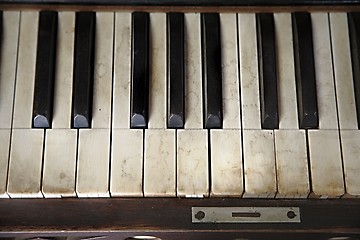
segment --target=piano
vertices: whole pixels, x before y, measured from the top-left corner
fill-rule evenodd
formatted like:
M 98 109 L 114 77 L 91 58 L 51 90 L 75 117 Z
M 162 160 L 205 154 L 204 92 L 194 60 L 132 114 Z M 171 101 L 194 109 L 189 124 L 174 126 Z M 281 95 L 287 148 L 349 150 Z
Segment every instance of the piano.
M 305 0 L 288 1 L 236 0 L 149 0 L 145 1 L 109 0 L 1 0 L 0 8 L 0 239 L 223 239 L 360 239 L 360 6 L 358 0 L 337 1 Z

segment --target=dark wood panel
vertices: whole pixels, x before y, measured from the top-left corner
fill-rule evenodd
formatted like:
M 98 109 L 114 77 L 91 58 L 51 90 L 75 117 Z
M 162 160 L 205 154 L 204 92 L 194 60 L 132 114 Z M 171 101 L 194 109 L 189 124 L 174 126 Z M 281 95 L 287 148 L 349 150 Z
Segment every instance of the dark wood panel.
M 266 200 L 225 198 L 195 199 L 160 198 L 122 198 L 100 199 L 83 199 L 69 198 L 67 199 L 6 199 L 0 200 L 0 236 L 62 236 L 71 235 L 92 236 L 103 235 L 115 237 L 120 239 L 136 235 L 154 235 L 163 239 L 179 239 L 184 236 L 188 239 L 233 239 L 241 237 L 265 237 L 292 236 L 300 239 L 306 236 L 317 238 L 340 236 L 360 237 L 360 201 L 346 199 L 334 200 Z M 195 206 L 270 206 L 277 207 L 281 206 L 300 207 L 301 217 L 301 223 L 263 224 L 191 224 L 191 208 Z

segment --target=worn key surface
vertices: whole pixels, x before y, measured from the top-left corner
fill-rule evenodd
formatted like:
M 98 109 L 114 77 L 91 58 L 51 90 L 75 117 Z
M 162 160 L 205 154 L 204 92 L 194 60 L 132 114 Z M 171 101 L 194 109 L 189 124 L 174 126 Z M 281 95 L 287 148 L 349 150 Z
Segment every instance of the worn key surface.
M 33 127 L 38 128 L 51 128 L 52 117 L 53 101 L 54 73 L 55 74 L 56 47 L 57 37 L 57 12 L 43 11 L 45 12 L 40 12 L 39 19 L 39 23 L 38 42 L 36 62 L 35 83 L 35 88 L 33 108 Z
M 76 15 L 75 39 L 74 70 L 73 102 L 73 121 L 72 128 L 89 128 L 91 124 L 92 110 L 92 94 L 93 88 L 94 66 L 94 56 L 95 34 L 95 25 L 96 17 L 94 12 L 78 12 Z

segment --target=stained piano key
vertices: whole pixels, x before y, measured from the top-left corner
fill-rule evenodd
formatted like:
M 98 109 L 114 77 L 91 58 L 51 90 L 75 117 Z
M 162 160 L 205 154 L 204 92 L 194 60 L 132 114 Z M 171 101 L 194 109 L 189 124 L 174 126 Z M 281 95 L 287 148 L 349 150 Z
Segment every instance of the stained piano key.
M 80 197 L 109 197 L 109 177 L 110 135 L 110 131 L 107 129 L 83 129 L 79 131 L 77 163 L 76 194 Z
M 38 12 L 27 12 L 21 13 L 21 17 L 19 37 L 17 62 L 16 79 L 13 113 L 12 126 L 14 128 L 19 128 L 30 129 L 32 125 L 32 116 L 34 93 L 35 68 L 36 58 L 37 31 L 38 29 Z
M 92 108 L 92 95 L 93 89 L 94 67 L 94 58 L 95 36 L 95 30 L 96 18 L 94 12 L 77 12 L 76 15 L 75 40 L 74 65 L 73 101 L 72 118 L 72 128 L 88 128 L 91 126 Z
M 53 100 L 53 91 L 55 68 L 56 49 L 57 33 L 57 12 L 44 11 L 40 12 L 39 21 L 37 52 L 36 60 L 35 83 L 35 88 L 33 108 L 33 128 L 51 128 Z
M 43 150 L 44 134 L 44 130 L 40 129 L 31 129 L 32 125 L 32 105 L 35 75 L 36 50 L 38 23 L 38 12 L 22 12 L 21 14 L 17 68 L 14 110 L 11 141 L 11 145 L 7 185 L 7 192 L 10 197 L 42 197 L 41 188 L 42 154 Z
M 277 79 L 276 54 L 274 28 L 274 21 L 272 13 L 259 13 L 256 15 L 257 23 L 257 30 L 258 50 L 259 72 L 260 83 L 261 109 L 261 123 L 263 129 L 274 129 L 278 128 L 279 123 L 278 116 Z
M 152 47 L 149 50 L 149 100 L 148 105 L 149 110 L 148 127 L 154 129 L 166 129 L 167 115 L 167 71 L 166 56 L 167 52 L 166 43 L 166 13 L 150 13 L 149 31 L 150 39 L 149 45 Z
M 316 92 L 316 88 L 313 50 L 312 37 L 311 18 L 309 13 L 303 12 L 292 13 L 293 35 L 295 67 L 295 72 L 297 87 L 298 109 L 300 128 L 308 129 L 310 128 L 318 128 L 318 114 Z
M 132 66 L 131 79 L 132 83 L 131 88 L 131 119 L 130 123 L 132 128 L 147 128 L 148 120 L 148 116 L 149 72 L 149 14 L 144 12 L 134 12 L 132 15 L 132 61 L 131 59 Z
M 244 166 L 244 197 L 274 197 L 276 193 L 276 182 L 274 145 L 273 130 L 261 130 L 259 82 L 256 31 L 256 18 L 255 14 L 238 14 L 239 41 L 240 79 L 240 83 L 242 106 L 242 123 Z
M 77 164 L 76 192 L 78 196 L 89 197 L 109 196 L 109 173 L 110 141 L 111 107 L 112 83 L 113 63 L 112 59 L 113 51 L 113 45 L 114 13 L 98 12 L 96 15 L 96 26 L 97 30 L 95 35 L 97 46 L 94 62 L 95 67 L 94 72 L 94 85 L 92 129 L 79 129 L 78 145 Z
M 237 18 L 236 14 L 230 14 L 220 13 L 220 20 L 221 35 L 222 61 L 223 64 L 222 69 L 222 86 L 223 92 L 222 97 L 223 97 L 222 101 L 224 106 L 227 106 L 223 110 L 223 129 L 241 129 L 241 120 L 240 107 L 241 103 L 240 98 L 240 77 L 239 73 L 238 44 Z
M 243 130 L 243 143 L 244 165 L 244 193 L 243 197 L 258 198 L 273 198 L 277 192 L 276 177 L 275 161 L 274 138 L 272 130 Z
M 130 108 L 131 64 L 131 24 L 132 18 L 131 13 L 123 12 L 116 12 L 115 15 L 114 63 L 113 103 L 112 120 L 113 124 L 112 129 L 110 183 L 110 192 L 111 196 L 120 197 L 143 197 L 143 130 L 135 129 L 130 129 Z
M 76 197 L 75 187 L 76 165 L 77 141 L 77 131 L 73 129 L 53 129 L 46 131 L 44 154 L 43 174 L 42 181 L 42 192 L 45 198 Z M 59 149 L 66 149 L 60 155 L 59 153 Z
M 2 13 L 2 36 L 0 47 L 0 74 L 0 144 L 0 198 L 7 197 L 6 190 L 8 166 L 8 160 L 10 147 L 11 133 L 11 126 L 13 110 L 14 92 L 15 84 L 16 68 L 18 44 L 19 27 L 13 28 L 13 26 L 19 26 L 20 18 L 20 12 L 14 12 L 6 12 Z
M 145 131 L 145 138 L 144 142 L 145 146 L 144 151 L 144 197 L 176 197 L 176 153 L 175 148 L 176 138 L 175 130 L 149 129 Z
M 241 130 L 235 130 L 225 129 L 223 130 L 215 129 L 210 131 L 210 137 L 211 171 L 211 196 L 220 196 L 224 197 L 229 196 L 242 196 L 244 187 L 243 186 L 243 177 L 242 146 Z
M 131 13 L 123 12 L 115 12 L 114 47 L 114 65 L 113 88 L 113 94 L 112 99 L 113 103 L 112 114 L 112 124 L 114 129 L 122 128 L 126 129 L 130 128 L 130 101 L 131 79 Z
M 205 130 L 197 130 L 190 129 L 186 130 L 177 130 L 177 145 L 176 149 L 177 155 L 177 197 L 200 198 L 209 196 L 209 192 L 208 153 L 208 132 Z
M 200 14 L 196 13 L 186 13 L 184 17 L 185 26 L 193 26 L 191 27 L 185 27 L 185 65 L 187 66 L 185 69 L 185 114 L 186 118 L 185 125 L 185 129 L 177 130 L 176 141 L 176 192 L 178 197 L 203 197 L 209 195 L 209 182 L 208 167 L 208 134 L 206 130 L 203 130 L 203 116 L 202 93 L 202 83 L 201 31 L 201 21 Z
M 274 133 L 276 160 L 277 198 L 306 198 L 310 192 L 310 183 L 308 167 L 308 160 L 306 140 L 305 130 L 299 129 L 299 125 L 297 111 L 296 90 L 293 43 L 291 13 L 274 13 L 275 35 L 277 50 L 278 83 L 279 89 L 278 93 L 279 97 L 279 109 L 281 113 L 279 116 L 279 129 L 275 130 Z
M 276 168 L 277 184 L 277 191 L 276 198 L 307 198 L 310 193 L 310 186 L 308 166 L 308 158 L 305 132 L 304 130 L 290 129 L 277 129 L 274 136 L 275 142 Z
M 359 189 L 360 183 L 360 179 L 358 174 L 360 170 L 360 163 L 358 160 L 358 147 L 360 143 L 360 134 L 358 130 L 358 126 L 356 110 L 356 100 L 355 96 L 354 83 L 351 58 L 351 51 L 349 35 L 348 16 L 344 13 L 330 13 L 331 40 L 334 66 L 334 72 L 336 95 L 338 110 L 340 132 L 341 146 L 343 161 L 344 180 L 346 192 L 344 197 L 359 197 L 360 193 Z
M 26 198 L 43 197 L 41 190 L 41 181 L 42 161 L 44 134 L 44 130 L 36 129 L 12 129 L 12 135 L 10 156 L 7 189 L 7 192 L 11 198 Z
M 352 130 L 340 130 L 342 147 L 343 166 L 344 170 L 344 179 L 346 192 L 343 197 L 350 198 L 355 198 L 353 197 L 360 198 L 360 187 L 359 189 L 360 183 L 359 175 L 360 167 L 359 158 L 360 132 Z
M 168 97 L 168 112 L 167 117 L 168 119 L 167 124 L 168 128 L 184 128 L 184 79 L 185 75 L 184 64 L 184 13 L 167 13 L 167 52 L 168 56 L 167 63 L 168 75 L 167 73 L 169 86 L 168 89 L 169 92 Z
M 75 35 L 73 29 L 75 29 L 75 13 L 71 12 L 58 12 L 58 27 L 57 54 L 55 79 L 54 100 L 52 129 L 47 129 L 45 142 L 42 184 L 42 192 L 45 197 L 53 198 L 68 197 L 76 197 L 75 187 L 76 160 L 78 133 L 77 129 L 71 129 L 71 112 L 73 73 L 74 39 Z M 59 149 L 67 149 L 60 154 Z
M 308 136 L 309 158 L 312 187 L 312 191 L 311 196 L 326 198 L 329 197 L 341 197 L 345 192 L 343 178 L 343 173 L 341 151 L 338 130 L 338 124 L 336 104 L 336 99 L 333 76 L 332 58 L 328 14 L 326 13 L 311 13 L 313 36 L 314 58 L 316 81 L 316 87 L 319 118 L 319 130 L 308 130 Z
M 226 106 L 223 110 L 223 129 L 212 129 L 210 132 L 209 144 L 210 148 L 210 171 L 211 187 L 210 196 L 241 196 L 243 192 L 243 167 L 241 127 L 239 81 L 240 81 L 238 68 L 237 25 L 237 18 L 236 14 L 229 13 L 220 13 L 220 19 L 222 58 L 223 67 L 222 86 L 223 91 L 222 98 L 223 105 Z
M 166 23 L 167 21 L 165 13 L 150 13 L 150 69 L 149 116 L 148 129 L 144 131 L 144 157 L 143 184 L 144 196 L 163 197 L 176 196 L 176 158 L 175 151 L 176 145 L 175 136 L 175 130 L 167 130 L 167 60 L 166 56 L 167 52 Z
M 355 95 L 356 105 L 357 118 L 359 129 L 360 127 L 360 44 L 360 13 L 348 13 L 348 18 L 349 30 L 350 38 L 351 56 L 352 68 L 354 84 Z
M 143 197 L 143 153 L 143 130 L 135 129 L 113 129 L 112 134 L 112 142 L 113 146 L 111 150 L 111 159 L 110 188 L 111 196 L 116 197 Z
M 185 27 L 185 66 L 186 64 L 185 73 L 185 117 L 186 115 L 185 128 L 188 129 L 202 129 L 204 125 L 203 124 L 203 109 L 202 86 L 202 69 L 201 46 L 201 35 L 200 14 L 196 13 L 189 13 L 184 16 L 185 26 L 192 26 L 190 27 Z
M 222 82 L 221 59 L 221 49 L 220 26 L 219 14 L 215 13 L 201 13 L 202 51 L 203 87 L 204 109 L 204 128 L 210 129 L 215 128 L 222 128 Z
M 261 129 L 260 100 L 259 87 L 258 63 L 256 35 L 256 31 L 255 14 L 238 14 L 239 54 L 240 76 L 241 107 L 242 125 L 242 129 Z

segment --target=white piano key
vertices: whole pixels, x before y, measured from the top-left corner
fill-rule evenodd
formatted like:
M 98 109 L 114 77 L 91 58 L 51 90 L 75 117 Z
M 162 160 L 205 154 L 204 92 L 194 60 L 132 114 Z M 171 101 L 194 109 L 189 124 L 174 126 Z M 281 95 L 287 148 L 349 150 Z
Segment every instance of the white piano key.
M 328 13 L 317 13 L 311 15 L 313 32 L 314 56 L 317 91 L 317 97 L 319 116 L 319 130 L 308 130 L 309 154 L 312 190 L 311 196 L 326 198 L 329 197 L 338 197 L 344 194 L 344 187 L 342 161 L 340 150 L 340 143 L 337 129 L 338 125 L 337 118 L 337 112 L 335 98 L 335 92 L 333 78 L 332 58 L 331 53 Z
M 8 169 L 9 153 L 11 127 L 13 108 L 13 104 L 17 58 L 18 44 L 18 39 L 20 19 L 20 12 L 8 12 L 4 11 L 3 16 L 2 37 L 0 67 L 0 198 L 7 198 L 6 190 Z
M 275 137 L 276 169 L 277 185 L 278 191 L 276 195 L 277 198 L 305 198 L 309 195 L 310 189 L 308 166 L 307 149 L 305 131 L 299 129 L 298 121 L 296 83 L 295 79 L 294 60 L 292 29 L 292 19 L 290 13 L 275 13 L 274 16 L 277 53 L 278 78 L 279 108 L 279 129 L 274 131 Z
M 175 151 L 175 130 L 163 130 L 166 128 L 167 110 L 167 103 L 166 83 L 167 79 L 166 70 L 167 63 L 166 52 L 166 14 L 162 13 L 152 13 L 150 17 L 150 66 L 149 101 L 149 129 L 163 129 L 161 130 L 145 130 L 144 176 L 144 180 L 143 184 L 145 196 L 176 196 L 176 191 L 175 168 L 176 164 Z
M 255 14 L 246 14 L 238 14 L 239 38 L 239 50 L 240 72 L 241 101 L 242 106 L 241 107 L 242 125 L 243 129 L 261 129 L 260 101 L 259 90 L 258 60 L 257 53 L 256 26 Z
M 76 196 L 75 187 L 76 159 L 77 137 L 77 131 L 69 129 L 53 129 L 46 132 L 44 155 L 43 178 L 42 191 L 44 196 L 49 198 L 72 197 Z
M 176 196 L 176 166 L 175 143 L 175 130 L 151 129 L 145 131 L 145 142 L 144 165 L 144 195 L 147 197 L 165 197 Z
M 114 13 L 108 12 L 97 12 L 96 15 L 95 47 L 96 51 L 94 63 L 94 74 L 93 105 L 92 128 L 104 128 L 109 129 L 111 122 L 112 75 L 113 69 L 113 39 Z
M 101 12 L 96 12 L 96 31 L 95 35 L 96 43 L 96 51 L 94 65 L 95 69 L 94 82 L 93 110 L 92 129 L 79 129 L 78 152 L 77 179 L 76 191 L 78 196 L 87 197 L 102 197 L 109 196 L 109 169 L 110 147 L 111 104 L 112 82 L 112 76 L 113 66 L 112 62 L 113 44 L 113 23 L 114 17 L 113 13 Z
M 112 133 L 111 170 L 110 187 L 111 196 L 135 197 L 139 197 L 143 196 L 143 130 L 115 129 Z
M 305 198 L 309 195 L 310 191 L 308 164 L 305 130 L 290 130 L 274 130 L 275 136 L 276 162 L 276 168 L 278 192 L 276 196 L 278 198 Z
M 149 56 L 150 60 L 149 77 L 149 117 L 148 128 L 166 129 L 167 111 L 167 95 L 166 91 L 167 89 L 166 85 L 167 77 L 166 71 L 167 67 L 166 30 L 166 13 L 150 13 L 150 43 Z
M 7 192 L 11 198 L 26 198 L 43 197 L 40 189 L 41 185 L 42 158 L 43 152 L 44 130 L 40 129 L 12 129 L 12 135 L 9 166 L 8 179 Z
M 7 198 L 8 196 L 6 193 L 7 178 L 8 168 L 9 149 L 10 137 L 10 129 L 0 129 L 0 198 Z
M 310 168 L 312 187 L 311 197 L 330 198 L 334 198 L 339 197 L 344 194 L 344 190 L 343 171 L 342 167 L 338 131 L 336 130 L 309 130 L 308 133 L 309 157 L 310 161 Z
M 57 56 L 56 63 L 55 73 L 54 94 L 53 121 L 52 126 L 54 128 L 70 128 L 71 120 L 72 93 L 73 75 L 74 42 L 75 17 L 75 13 L 71 12 L 59 12 L 58 15 L 57 48 L 56 55 Z
M 115 24 L 114 55 L 114 72 L 113 95 L 113 108 L 112 112 L 113 116 L 113 128 L 121 128 L 128 129 L 130 126 L 130 83 L 131 77 L 130 73 L 131 69 L 131 13 L 123 12 L 116 12 L 115 15 Z
M 212 130 L 210 131 L 211 167 L 211 196 L 220 196 L 224 197 L 231 196 L 241 196 L 243 192 L 243 170 L 241 132 L 240 130 Z
M 208 135 L 206 130 L 191 130 L 178 130 L 177 133 L 177 197 L 205 197 L 209 195 L 208 156 Z
M 78 148 L 77 178 L 76 187 L 76 192 L 79 197 L 109 197 L 109 178 L 110 138 L 110 129 L 83 129 L 79 131 Z
M 341 130 L 342 151 L 344 162 L 344 173 L 346 189 L 346 195 L 343 197 L 360 197 L 360 174 L 359 176 L 360 168 L 360 147 L 359 149 L 360 143 L 360 131 L 345 130 Z
M 223 129 L 241 129 L 240 104 L 239 81 L 238 62 L 237 32 L 237 22 L 236 14 L 228 14 L 220 13 L 220 24 L 222 44 L 222 68 L 223 76 L 222 74 L 223 86 Z
M 77 141 L 77 131 L 70 129 L 71 117 L 72 95 L 73 71 L 74 41 L 75 13 L 69 12 L 58 12 L 57 56 L 55 77 L 54 100 L 54 106 L 53 129 L 46 130 L 46 135 L 44 153 L 43 175 L 42 186 L 42 191 L 44 196 L 49 198 L 70 197 L 76 196 L 75 188 L 75 184 Z M 58 154 L 60 150 L 63 154 Z M 67 149 L 63 152 L 61 149 Z
M 292 30 L 291 13 L 274 13 L 275 33 L 277 52 L 278 82 L 278 89 L 279 99 L 278 103 L 279 111 L 279 129 L 299 129 L 298 123 L 296 91 L 296 86 L 294 64 L 294 58 L 293 45 Z
M 347 15 L 346 13 L 330 13 L 331 38 L 332 44 L 336 93 L 338 108 L 339 122 L 342 150 L 345 186 L 346 192 L 344 197 L 360 197 L 360 177 L 359 179 L 360 166 L 358 156 L 359 156 L 358 151 L 360 140 L 356 112 L 356 108 L 351 59 Z
M 243 135 L 244 168 L 244 178 L 245 188 L 243 197 L 253 197 L 270 198 L 274 197 L 277 191 L 276 178 L 276 168 L 274 146 L 274 138 L 272 130 L 243 130 Z
M 18 59 L 16 81 L 16 85 L 13 118 L 13 128 L 31 128 L 32 124 L 33 96 L 34 92 L 35 70 L 38 26 L 38 12 L 33 12 L 29 11 L 27 12 L 22 12 L 21 15 L 18 55 Z
M 1 49 L 0 80 L 0 129 L 10 129 L 11 127 L 13 107 L 14 90 L 15 86 L 16 64 L 17 62 L 18 40 L 19 29 L 20 21 L 20 12 L 7 12 L 3 12 L 2 41 Z
M 314 59 L 315 67 L 316 87 L 318 108 L 319 124 L 319 129 L 337 129 L 338 127 L 336 103 L 334 82 L 333 75 L 331 44 L 329 28 L 328 13 L 312 13 L 311 15 L 313 36 Z
M 185 26 L 184 30 L 185 42 L 185 100 L 185 129 L 203 129 L 203 112 L 202 89 L 202 76 L 201 53 L 201 35 L 200 18 L 200 14 L 196 13 L 187 13 L 184 18 L 184 22 Z
M 357 123 L 356 108 L 354 92 L 352 70 L 350 51 L 349 34 L 348 28 L 347 13 L 330 13 L 330 18 L 331 36 L 334 70 L 338 111 L 340 129 L 357 129 L 358 127 Z

